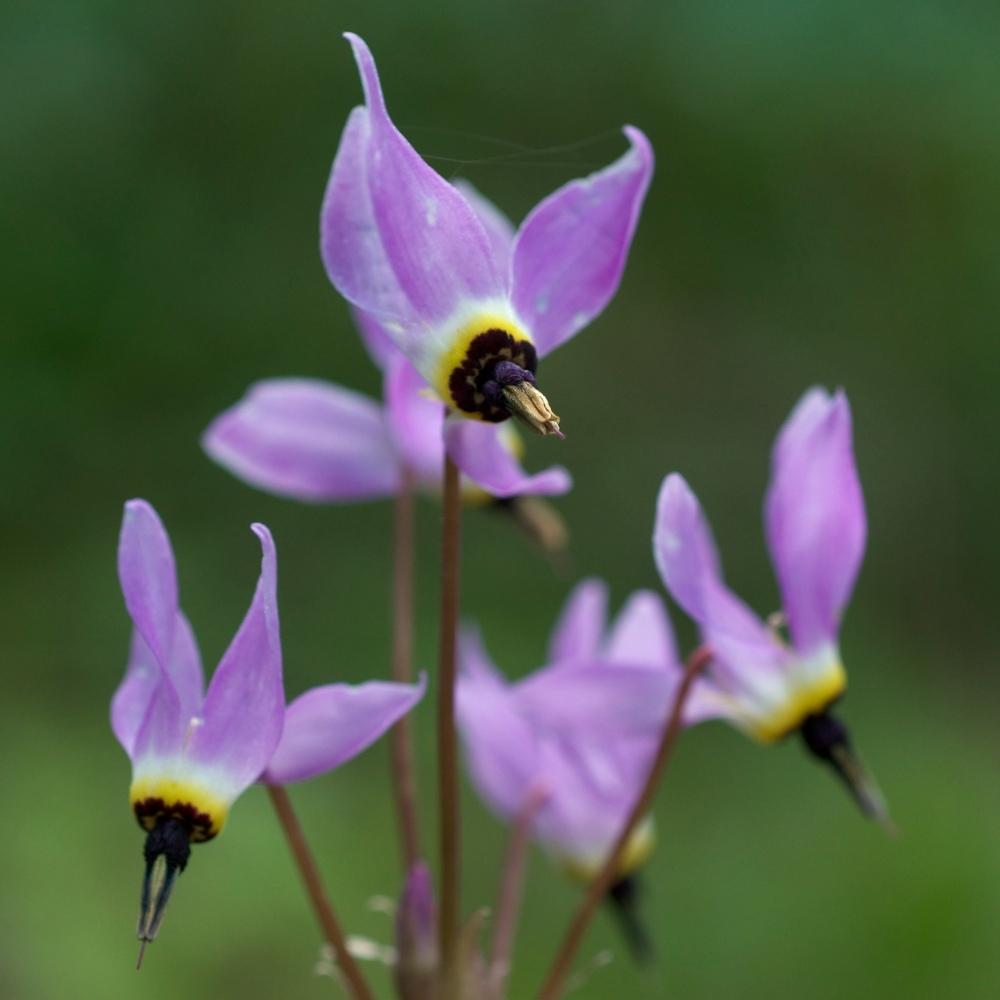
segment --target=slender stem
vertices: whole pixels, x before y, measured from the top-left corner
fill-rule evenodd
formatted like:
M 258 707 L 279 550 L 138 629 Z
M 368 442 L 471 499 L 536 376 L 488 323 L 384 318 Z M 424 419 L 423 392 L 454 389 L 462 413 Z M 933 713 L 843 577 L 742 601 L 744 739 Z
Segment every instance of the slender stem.
M 286 790 L 283 786 L 268 784 L 267 789 L 293 856 L 299 870 L 320 926 L 328 942 L 334 950 L 337 962 L 346 982 L 348 992 L 353 1000 L 374 1000 L 357 964 L 349 953 L 344 935 L 328 897 L 318 869 Z
M 457 978 L 455 967 L 459 932 L 460 864 L 457 746 L 455 722 L 456 636 L 459 607 L 460 499 L 459 470 L 450 457 L 446 457 L 444 470 L 440 628 L 440 648 L 437 715 L 441 889 L 440 894 L 440 950 L 446 985 L 449 990 L 456 988 Z
M 414 479 L 410 470 L 404 470 L 395 502 L 394 513 L 394 544 L 392 597 L 393 623 L 392 675 L 395 682 L 408 683 L 412 682 L 414 542 Z M 401 841 L 401 849 L 405 870 L 409 871 L 421 856 L 415 770 L 412 742 L 412 731 L 409 716 L 405 714 L 395 725 L 390 735 L 393 791 Z
M 533 821 L 545 798 L 545 793 L 536 787 L 529 794 L 510 830 L 503 872 L 498 897 L 488 976 L 488 990 L 489 1000 L 502 1000 L 505 990 L 505 983 L 510 967 L 510 959 L 522 894 L 524 873 L 528 855 Z
M 621 861 L 635 829 L 650 810 L 658 785 L 664 772 L 681 727 L 682 710 L 693 683 L 712 658 L 711 650 L 703 645 L 693 652 L 689 658 L 667 722 L 663 730 L 657 750 L 643 787 L 613 847 L 600 871 L 590 884 L 588 890 L 567 930 L 559 950 L 538 996 L 538 1000 L 557 1000 L 561 996 L 572 961 L 589 923 L 618 875 Z

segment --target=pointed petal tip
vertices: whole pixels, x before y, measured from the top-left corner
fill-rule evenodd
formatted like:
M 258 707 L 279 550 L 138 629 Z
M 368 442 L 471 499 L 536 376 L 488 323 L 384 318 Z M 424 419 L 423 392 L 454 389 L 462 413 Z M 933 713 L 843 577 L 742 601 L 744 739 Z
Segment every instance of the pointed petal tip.
M 344 32 L 343 36 L 350 45 L 360 74 L 365 94 L 366 102 L 369 109 L 376 109 L 385 112 L 385 104 L 377 69 L 374 58 L 368 45 L 360 36 L 352 32 Z
M 640 156 L 645 161 L 651 163 L 654 159 L 654 155 L 651 142 L 647 136 L 642 130 L 635 126 L 630 124 L 623 125 L 622 131 L 632 147 Z
M 250 526 L 251 531 L 259 538 L 264 547 L 273 549 L 274 546 L 272 534 L 267 526 L 260 522 L 253 522 Z
M 136 497 L 125 501 L 124 506 L 124 511 L 128 514 L 149 514 L 157 518 L 156 511 L 148 501 L 143 498 Z
M 680 473 L 670 472 L 662 482 L 657 501 L 657 529 L 659 529 L 661 520 L 674 516 L 678 506 L 684 504 L 697 503 L 694 494 L 686 480 Z
M 250 527 L 252 531 L 260 541 L 262 553 L 262 572 L 273 579 L 276 573 L 276 548 L 273 537 L 269 528 L 261 522 L 253 522 Z

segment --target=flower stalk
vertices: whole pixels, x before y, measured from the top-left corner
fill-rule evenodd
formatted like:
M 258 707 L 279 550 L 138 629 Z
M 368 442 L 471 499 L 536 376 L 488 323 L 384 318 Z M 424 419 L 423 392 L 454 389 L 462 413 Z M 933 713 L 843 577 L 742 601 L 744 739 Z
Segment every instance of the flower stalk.
M 589 924 L 616 879 L 622 859 L 635 830 L 643 818 L 647 815 L 681 729 L 683 708 L 696 679 L 708 665 L 713 655 L 709 647 L 701 646 L 693 652 L 689 658 L 668 719 L 663 731 L 645 783 L 614 845 L 600 871 L 590 883 L 588 890 L 572 920 L 538 996 L 538 1000 L 557 1000 L 562 995 L 571 964 Z
M 266 787 L 308 894 L 318 921 L 326 939 L 334 951 L 338 967 L 343 975 L 347 990 L 352 1000 L 374 1000 L 374 996 L 369 989 L 356 962 L 349 952 L 346 940 L 324 886 L 316 863 L 285 788 L 280 785 L 267 783 Z
M 535 788 L 529 794 L 510 831 L 503 871 L 497 902 L 495 924 L 488 971 L 488 1000 L 503 1000 L 522 895 L 524 875 L 530 846 L 533 820 L 546 797 L 541 788 Z
M 440 950 L 447 996 L 456 992 L 456 965 L 459 927 L 460 873 L 460 846 L 457 743 L 455 716 L 456 650 L 459 607 L 459 575 L 461 502 L 459 469 L 450 456 L 446 456 L 443 480 L 443 515 L 441 561 L 440 646 L 437 715 L 440 859 Z
M 393 681 L 410 684 L 412 677 L 414 541 L 414 475 L 408 470 L 403 470 L 394 506 L 394 544 L 392 601 L 393 623 L 392 670 Z M 419 825 L 417 813 L 417 793 L 411 729 L 408 717 L 404 715 L 396 724 L 390 734 L 391 766 L 394 798 L 398 821 L 404 870 L 408 872 L 421 857 Z

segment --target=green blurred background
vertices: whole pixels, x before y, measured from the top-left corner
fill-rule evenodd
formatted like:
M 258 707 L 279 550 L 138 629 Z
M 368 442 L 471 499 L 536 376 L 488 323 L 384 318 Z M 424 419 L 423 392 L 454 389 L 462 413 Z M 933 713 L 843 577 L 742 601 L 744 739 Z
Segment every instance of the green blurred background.
M 556 571 L 501 518 L 470 511 L 465 523 L 464 612 L 479 619 L 499 662 L 513 675 L 539 665 L 552 619 L 571 583 L 586 573 L 608 578 L 617 604 L 636 586 L 657 586 L 649 545 L 655 489 L 666 472 L 683 470 L 712 517 L 732 584 L 764 613 L 777 601 L 759 527 L 771 437 L 810 383 L 847 386 L 870 519 L 871 546 L 842 636 L 852 687 L 843 713 L 890 799 L 903 835 L 893 843 L 862 821 L 833 780 L 792 744 L 764 750 L 717 724 L 684 737 L 658 807 L 660 847 L 648 870 L 647 913 L 661 950 L 655 971 L 636 974 L 605 918 L 591 930 L 580 963 L 609 948 L 614 958 L 575 994 L 581 997 L 997 997 L 996 938 L 1000 909 L 996 638 L 1000 559 L 996 299 L 1000 221 L 1000 8 L 988 4 L 840 0 L 398 4 L 7 0 L 0 17 L 0 215 L 3 220 L 0 395 L 3 822 L 0 879 L 0 995 L 21 1000 L 73 997 L 328 997 L 336 989 L 313 972 L 318 936 L 263 793 L 248 792 L 219 842 L 197 849 L 141 976 L 133 972 L 141 839 L 127 808 L 128 764 L 106 725 L 108 700 L 123 670 L 128 634 L 113 563 L 122 500 L 143 495 L 159 508 L 177 548 L 183 598 L 209 664 L 215 663 L 248 603 L 260 556 L 247 524 L 265 520 L 278 540 L 288 689 L 388 673 L 389 504 L 310 509 L 253 492 L 212 465 L 198 449 L 199 432 L 255 378 L 290 374 L 328 377 L 378 395 L 379 383 L 317 258 L 317 208 L 343 120 L 361 94 L 342 29 L 364 34 L 377 56 L 397 124 L 446 176 L 467 175 L 517 219 L 548 190 L 619 155 L 625 121 L 648 131 L 659 165 L 620 294 L 604 315 L 545 368 L 545 387 L 564 420 L 567 442 L 530 441 L 529 466 L 564 461 L 577 483 L 560 507 L 574 535 L 571 570 Z M 387 941 L 391 921 L 368 901 L 399 889 L 383 742 L 345 769 L 294 791 L 343 918 L 354 932 Z M 532 860 L 511 996 L 531 996 L 578 895 L 538 854 Z M 469 793 L 466 799 L 465 907 L 492 899 L 504 831 Z M 437 510 L 421 507 L 419 662 L 434 663 Z M 433 791 L 432 715 L 428 704 L 417 714 L 424 793 Z

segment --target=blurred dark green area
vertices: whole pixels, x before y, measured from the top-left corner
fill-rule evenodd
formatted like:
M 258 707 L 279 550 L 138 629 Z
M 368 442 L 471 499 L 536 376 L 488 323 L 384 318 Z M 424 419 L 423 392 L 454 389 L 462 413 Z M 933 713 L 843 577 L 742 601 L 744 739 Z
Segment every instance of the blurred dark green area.
M 376 54 L 395 121 L 446 176 L 468 176 L 517 219 L 548 190 L 619 155 L 625 121 L 647 130 L 659 165 L 620 294 L 603 316 L 545 367 L 545 387 L 563 418 L 567 442 L 530 441 L 529 466 L 564 461 L 577 485 L 560 506 L 575 538 L 571 570 L 556 571 L 500 518 L 473 511 L 465 519 L 464 606 L 511 675 L 540 664 L 550 623 L 568 588 L 583 573 L 607 577 L 619 602 L 636 586 L 657 586 L 649 545 L 655 491 L 664 473 L 680 469 L 704 500 L 732 582 L 762 612 L 777 602 L 759 528 L 770 441 L 787 411 L 810 383 L 847 387 L 870 518 L 870 550 L 842 635 L 852 688 L 843 713 L 889 796 L 903 836 L 891 843 L 857 817 L 837 786 L 792 745 L 763 750 L 716 724 L 686 734 L 658 806 L 660 848 L 648 868 L 646 911 L 661 953 L 653 973 L 634 973 L 609 922 L 592 929 L 580 965 L 609 948 L 614 958 L 574 994 L 582 997 L 996 997 L 1000 987 L 995 935 L 1000 916 L 997 639 L 1000 470 L 996 293 L 1000 271 L 1000 7 L 969 3 L 770 2 L 408 4 L 8 2 L 0 13 L 0 395 L 3 819 L 0 883 L 0 995 L 18 1000 L 76 997 L 323 997 L 336 990 L 313 972 L 318 938 L 263 794 L 249 791 L 220 842 L 197 849 L 141 977 L 132 971 L 141 841 L 127 810 L 128 763 L 107 728 L 107 704 L 124 664 L 128 627 L 115 580 L 114 553 L 122 500 L 144 495 L 161 511 L 177 548 L 183 599 L 210 665 L 220 654 L 250 599 L 259 554 L 246 525 L 263 519 L 277 535 L 288 692 L 331 679 L 360 680 L 388 673 L 389 505 L 307 509 L 254 492 L 215 468 L 198 449 L 199 432 L 254 379 L 290 373 L 325 377 L 378 394 L 380 385 L 317 258 L 317 208 L 344 117 L 361 95 L 342 29 L 363 33 Z M 399 889 L 383 744 L 341 771 L 295 791 L 340 911 L 353 932 L 386 942 L 392 921 L 368 902 Z M 511 996 L 530 997 L 578 894 L 539 854 L 532 861 Z M 469 794 L 466 811 L 466 909 L 493 898 L 504 831 Z M 421 509 L 419 662 L 434 663 L 437 511 Z M 431 705 L 417 713 L 424 792 L 434 789 Z

